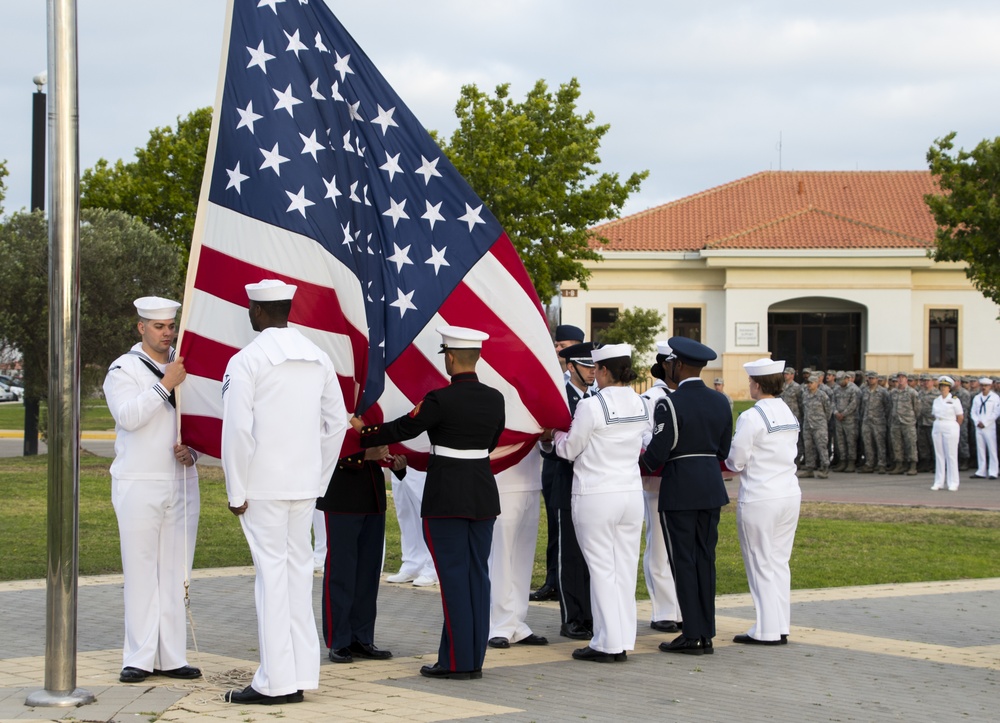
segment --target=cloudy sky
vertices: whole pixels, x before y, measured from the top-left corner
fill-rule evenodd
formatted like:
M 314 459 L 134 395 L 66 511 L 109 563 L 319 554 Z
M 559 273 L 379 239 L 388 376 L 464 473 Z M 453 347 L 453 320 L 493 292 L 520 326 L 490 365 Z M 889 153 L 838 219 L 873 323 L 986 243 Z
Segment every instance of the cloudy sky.
M 420 0 L 328 0 L 328 4 L 426 127 L 448 133 L 455 127 L 454 105 L 462 84 L 474 83 L 484 90 L 509 81 L 518 99 L 540 78 L 555 86 L 576 76 L 583 87 L 580 107 L 611 127 L 602 144 L 603 170 L 624 174 L 648 168 L 651 175 L 624 210 L 635 212 L 763 170 L 897 170 L 926 168 L 925 153 L 934 139 L 954 130 L 964 148 L 1000 134 L 1000 4 L 992 0 L 842 0 L 834 4 L 779 0 L 688 2 L 672 0 Z M 224 23 L 224 0 L 91 0 L 79 3 L 80 165 L 87 169 L 99 159 L 130 159 L 154 126 L 174 125 L 177 116 L 214 102 Z M 7 213 L 29 204 L 31 78 L 46 66 L 46 21 L 44 0 L 0 1 L 0 158 L 9 161 Z

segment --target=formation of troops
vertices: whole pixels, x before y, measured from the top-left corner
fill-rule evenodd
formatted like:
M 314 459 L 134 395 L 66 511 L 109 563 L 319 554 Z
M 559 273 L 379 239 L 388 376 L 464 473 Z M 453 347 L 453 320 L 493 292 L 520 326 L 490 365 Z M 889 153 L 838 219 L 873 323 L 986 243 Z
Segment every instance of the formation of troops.
M 963 411 L 958 443 L 958 471 L 976 470 L 970 477 L 997 479 L 997 418 L 1000 413 L 1000 398 L 995 391 L 1000 379 L 988 376 L 913 374 L 902 371 L 889 376 L 870 371 L 803 370 L 798 379 L 794 367 L 784 369 L 785 383 L 781 396 L 801 425 L 798 462 L 801 477 L 827 478 L 830 472 L 914 475 L 935 470 L 936 463 L 933 436 L 935 400 L 941 397 L 941 378 L 947 379 Z
M 430 391 L 409 414 L 377 425 L 347 412 L 332 360 L 288 322 L 296 287 L 275 279 L 246 285 L 250 326 L 259 334 L 229 361 L 223 381 L 222 459 L 230 511 L 238 518 L 254 561 L 260 664 L 249 686 L 225 694 L 227 703 L 268 705 L 296 703 L 319 684 L 321 639 L 333 664 L 392 657 L 375 644 L 376 606 L 385 536 L 386 470 L 400 483 L 409 478 L 406 457 L 390 453 L 388 445 L 426 434 L 432 444 L 425 478 L 399 512 L 404 533 L 404 566 L 388 581 L 431 585 L 440 580 L 443 620 L 437 660 L 419 669 L 425 678 L 481 679 L 487 648 L 549 644 L 526 625 L 527 600 L 559 600 L 562 637 L 588 642 L 572 658 L 601 663 L 623 662 L 636 641 L 635 589 L 641 530 L 646 527 L 645 579 L 652 602 L 651 629 L 680 635 L 659 645 L 661 652 L 712 655 L 715 630 L 715 551 L 721 507 L 729 503 L 722 470 L 739 471 L 741 489 L 736 522 L 759 621 L 737 644 L 782 645 L 788 642 L 789 559 L 800 499 L 796 475 L 826 477 L 830 471 L 913 474 L 934 464 L 934 447 L 955 457 L 977 477 L 997 479 L 997 420 L 1000 403 L 991 378 L 882 377 L 872 372 L 805 372 L 800 384 L 794 370 L 766 358 L 746 365 L 757 406 L 743 413 L 733 438 L 732 399 L 701 381 L 702 370 L 717 354 L 703 344 L 677 336 L 657 345 L 653 387 L 641 396 L 632 391 L 631 347 L 587 343 L 581 330 L 568 324 L 557 328 L 555 346 L 563 367 L 568 407 L 576 414 L 569 430 L 543 430 L 537 447 L 510 469 L 494 475 L 489 458 L 506 424 L 503 395 L 480 381 L 475 370 L 488 334 L 464 327 L 438 327 L 449 386 Z M 152 675 L 195 680 L 203 675 L 186 658 L 185 599 L 199 520 L 197 452 L 177 440 L 176 391 L 187 377 L 184 361 L 175 351 L 177 302 L 153 296 L 135 300 L 140 341 L 111 365 L 103 388 L 117 429 L 111 498 L 118 518 L 124 576 L 125 634 L 121 683 L 140 683 Z M 314 564 L 310 535 L 316 508 L 323 512 L 327 537 L 319 637 L 312 602 Z M 529 595 L 542 497 L 548 526 L 545 584 Z M 961 425 L 961 442 L 942 444 L 941 427 Z M 768 540 L 772 516 L 786 517 L 780 541 Z M 415 519 L 419 513 L 423 545 L 416 544 Z M 947 488 L 958 489 L 952 469 Z M 768 549 L 784 551 L 765 560 Z

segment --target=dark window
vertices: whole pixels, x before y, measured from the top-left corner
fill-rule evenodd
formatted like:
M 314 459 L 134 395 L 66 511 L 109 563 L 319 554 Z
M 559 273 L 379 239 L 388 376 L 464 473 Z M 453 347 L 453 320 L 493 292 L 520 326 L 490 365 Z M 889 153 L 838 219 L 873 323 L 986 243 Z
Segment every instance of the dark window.
M 611 308 L 601 308 L 597 307 L 590 310 L 590 315 L 591 339 L 600 342 L 603 331 L 617 321 L 619 310 L 617 307 Z
M 672 328 L 674 336 L 679 336 L 689 338 L 700 342 L 701 338 L 702 312 L 701 308 L 685 308 L 675 307 L 673 310 Z
M 807 366 L 813 369 L 856 369 L 860 366 L 861 328 L 861 314 L 857 312 L 778 312 L 768 314 L 769 347 L 773 358 L 785 360 L 787 364 L 799 370 Z
M 929 313 L 929 326 L 928 333 L 929 343 L 928 366 L 932 368 L 958 368 L 957 348 L 959 311 L 954 309 L 932 309 Z

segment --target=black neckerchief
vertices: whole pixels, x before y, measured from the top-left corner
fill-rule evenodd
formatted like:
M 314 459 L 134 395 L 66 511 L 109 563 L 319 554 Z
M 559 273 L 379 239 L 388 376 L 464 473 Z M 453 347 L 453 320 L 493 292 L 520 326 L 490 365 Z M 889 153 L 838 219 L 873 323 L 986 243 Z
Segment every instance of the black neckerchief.
M 164 373 L 160 371 L 156 364 L 143 353 L 135 350 L 130 350 L 128 354 L 137 356 L 142 363 L 160 380 L 164 377 Z M 176 408 L 176 398 L 175 391 L 171 390 L 167 399 L 171 406 Z M 172 360 L 173 355 L 172 351 L 167 361 Z

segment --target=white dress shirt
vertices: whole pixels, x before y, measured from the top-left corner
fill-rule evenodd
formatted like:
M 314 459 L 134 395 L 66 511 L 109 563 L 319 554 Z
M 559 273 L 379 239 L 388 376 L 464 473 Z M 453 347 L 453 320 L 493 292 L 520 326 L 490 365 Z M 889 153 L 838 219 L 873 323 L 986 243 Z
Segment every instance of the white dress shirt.
M 726 462 L 727 468 L 740 473 L 739 503 L 796 496 L 801 494 L 796 473 L 797 443 L 799 424 L 787 404 L 781 398 L 764 398 L 738 417 L 730 452 Z

